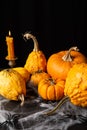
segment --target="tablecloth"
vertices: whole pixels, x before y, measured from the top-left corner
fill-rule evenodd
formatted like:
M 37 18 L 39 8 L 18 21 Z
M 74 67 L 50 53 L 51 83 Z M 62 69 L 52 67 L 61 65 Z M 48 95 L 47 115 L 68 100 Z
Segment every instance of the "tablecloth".
M 42 99 L 34 90 L 35 89 L 28 88 L 27 96 L 25 97 L 25 101 L 23 106 L 20 106 L 20 101 L 12 101 L 5 98 L 1 96 L 0 97 L 0 130 L 87 130 L 87 108 L 78 107 L 73 105 L 70 101 L 67 101 L 58 109 L 51 115 L 47 116 L 49 115 L 43 114 L 53 109 L 58 103 L 57 101 L 47 101 Z

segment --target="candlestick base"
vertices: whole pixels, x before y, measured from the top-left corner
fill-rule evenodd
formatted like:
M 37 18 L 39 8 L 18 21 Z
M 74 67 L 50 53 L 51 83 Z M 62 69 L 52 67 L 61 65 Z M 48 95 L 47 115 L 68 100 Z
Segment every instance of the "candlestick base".
M 5 59 L 9 61 L 8 64 L 11 68 L 15 66 L 16 64 L 15 60 L 17 60 L 17 57 L 13 58 L 9 58 L 7 55 Z
M 15 60 L 9 60 L 8 64 L 12 69 L 16 64 Z

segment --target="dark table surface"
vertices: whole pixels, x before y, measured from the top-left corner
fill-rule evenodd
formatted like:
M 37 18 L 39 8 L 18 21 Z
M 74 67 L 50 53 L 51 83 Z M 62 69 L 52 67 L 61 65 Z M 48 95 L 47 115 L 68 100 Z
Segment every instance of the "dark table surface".
M 51 115 L 50 116 L 43 114 L 48 111 L 51 110 L 56 106 L 58 102 L 46 101 L 44 100 L 35 93 L 33 89 L 32 91 L 29 87 L 29 93 L 27 93 L 27 97 L 25 98 L 25 102 L 23 106 L 20 106 L 20 102 L 18 101 L 12 101 L 8 100 L 1 96 L 0 97 L 0 130 L 87 130 L 87 108 L 78 107 L 73 105 L 70 101 L 65 102 L 62 106 Z M 30 94 L 31 92 L 31 96 Z

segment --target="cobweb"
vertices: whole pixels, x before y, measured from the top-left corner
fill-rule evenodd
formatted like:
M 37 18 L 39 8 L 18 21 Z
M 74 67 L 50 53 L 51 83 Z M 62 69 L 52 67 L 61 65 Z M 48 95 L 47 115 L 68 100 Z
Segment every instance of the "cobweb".
M 54 112 L 55 113 L 49 116 L 48 116 L 43 113 L 47 112 L 52 109 L 56 106 L 58 102 L 54 101 L 46 101 L 44 100 L 35 93 L 34 90 L 30 90 L 30 87 L 29 89 L 29 93 L 27 93 L 27 97 L 25 98 L 25 102 L 23 106 L 20 106 L 20 102 L 12 101 L 8 100 L 1 96 L 0 97 L 0 130 L 76 130 L 87 130 L 87 108 L 83 108 L 75 106 L 69 101 L 65 102 L 59 109 Z M 31 96 L 29 96 L 30 94 L 31 92 Z

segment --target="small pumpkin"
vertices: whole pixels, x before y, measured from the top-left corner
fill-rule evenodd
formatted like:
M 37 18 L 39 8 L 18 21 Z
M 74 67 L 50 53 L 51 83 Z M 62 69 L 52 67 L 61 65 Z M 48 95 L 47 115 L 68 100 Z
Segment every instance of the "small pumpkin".
M 87 107 L 87 63 L 79 63 L 81 64 L 77 64 L 73 65 L 73 66 L 68 73 L 67 76 L 65 83 L 64 94 L 64 96 L 54 108 L 54 109 L 51 110 L 43 114 L 49 115 L 53 114 L 61 105 L 68 100 L 72 102 L 72 104 L 76 105 L 77 106 L 83 107 Z
M 54 79 L 58 79 L 59 78 L 65 80 L 70 69 L 74 64 L 82 63 L 82 62 L 86 63 L 87 62 L 87 58 L 80 52 L 78 52 L 78 48 L 76 47 L 71 47 L 69 50 L 61 51 L 57 53 L 52 54 L 48 59 L 47 64 L 47 71 Z
M 68 96 L 73 104 L 78 106 L 87 107 L 87 64 L 83 63 L 82 64 L 78 64 L 73 66 L 70 70 L 67 76 L 65 86 L 64 92 L 65 96 Z
M 30 78 L 28 85 L 31 86 L 38 87 L 39 82 L 43 79 L 47 79 L 51 77 L 50 76 L 48 73 L 42 71 L 38 71 L 34 73 L 33 73 Z
M 37 71 L 46 71 L 46 58 L 44 54 L 39 48 L 38 42 L 36 38 L 36 37 L 29 33 L 28 35 L 28 39 L 32 38 L 31 39 L 33 40 L 34 44 L 34 48 L 32 52 L 30 53 L 29 54 L 25 64 L 24 67 L 25 68 L 30 72 L 28 73 L 32 73 L 31 74 Z
M 30 79 L 30 74 L 27 70 L 26 68 L 22 67 L 14 67 L 16 68 L 11 68 L 13 69 L 20 73 L 23 78 L 24 78 L 26 82 Z
M 38 93 L 43 99 L 48 100 L 61 100 L 59 99 L 63 98 L 64 94 L 64 90 L 65 82 L 64 80 L 54 80 L 51 78 L 47 78 L 49 79 L 44 79 L 39 82 L 38 87 Z
M 26 95 L 26 84 L 24 78 L 16 71 L 12 69 L 3 69 L 5 70 L 1 70 L 0 73 L 0 95 L 1 95 L 6 98 L 10 100 L 17 100 L 15 101 L 21 100 L 21 105 L 25 104 L 24 103 L 24 98 Z

